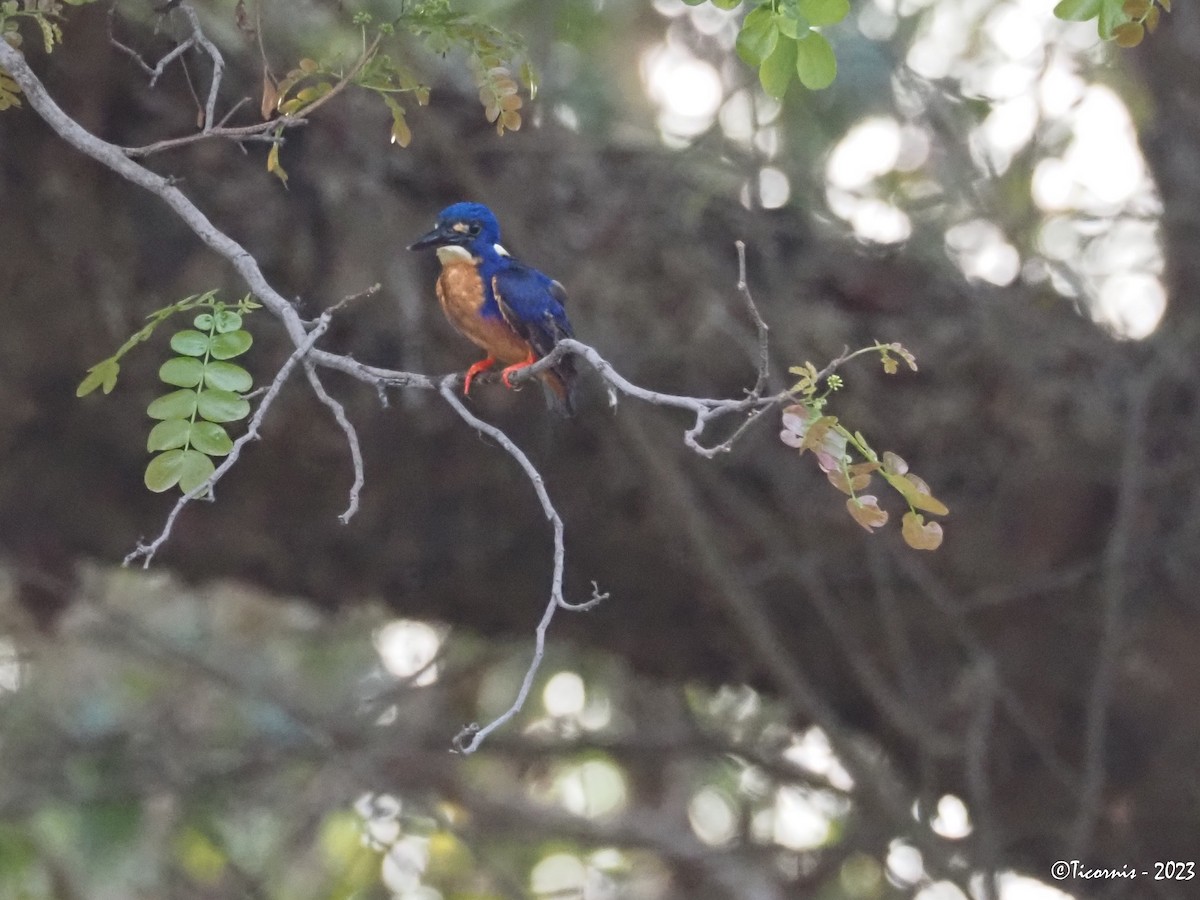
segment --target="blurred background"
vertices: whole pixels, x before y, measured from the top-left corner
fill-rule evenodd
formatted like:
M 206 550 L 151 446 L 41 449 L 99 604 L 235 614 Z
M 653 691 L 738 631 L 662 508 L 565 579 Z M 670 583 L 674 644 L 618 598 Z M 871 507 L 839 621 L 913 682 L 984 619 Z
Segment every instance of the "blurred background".
M 832 88 L 770 100 L 732 48 L 744 12 L 666 0 L 484 0 L 459 7 L 524 40 L 541 84 L 519 131 L 496 135 L 462 56 L 403 38 L 392 51 L 433 88 L 429 107 L 409 109 L 410 147 L 389 144 L 392 119 L 376 98 L 350 89 L 286 137 L 287 187 L 266 171 L 266 145 L 207 142 L 150 157 L 311 316 L 378 281 L 383 290 L 340 311 L 322 345 L 373 364 L 433 374 L 465 370 L 477 353 L 446 324 L 433 296 L 436 261 L 403 250 L 450 201 L 478 199 L 499 213 L 507 248 L 565 283 L 575 332 L 639 386 L 695 396 L 738 396 L 754 382 L 758 342 L 737 290 L 736 239 L 746 242 L 750 288 L 771 331 L 774 391 L 790 385 L 787 366 L 825 363 L 847 346 L 899 340 L 917 356 L 920 372 L 887 377 L 872 361 L 848 366 L 832 412 L 911 464 L 950 507 L 944 546 L 933 554 L 907 549 L 893 526 L 870 536 L 846 516 L 843 498 L 765 422 L 723 459 L 703 460 L 682 444 L 685 417 L 627 400 L 614 409 L 594 376 L 575 420 L 554 420 L 536 392 L 477 387 L 473 410 L 511 435 L 539 467 L 566 526 L 568 599 L 586 599 L 594 579 L 612 597 L 590 613 L 559 613 L 526 710 L 470 758 L 448 752 L 455 733 L 508 707 L 527 668 L 551 573 L 551 530 L 512 459 L 427 391 L 388 394 L 328 375 L 362 437 L 367 482 L 359 515 L 339 524 L 352 475 L 343 433 L 299 381 L 289 385 L 214 502 L 190 505 L 149 573 L 119 566 L 139 539 L 156 536 L 175 498 L 144 490 L 145 436 L 167 334 L 127 356 L 116 392 L 76 400 L 75 385 L 159 307 L 214 287 L 235 300 L 246 287 L 159 202 L 70 150 L 25 107 L 0 113 L 0 897 L 29 898 L 810 898 L 955 900 L 1197 896 L 1185 865 L 1200 856 L 1199 467 L 1200 12 L 1181 3 L 1136 50 L 1100 43 L 1093 23 L 1060 23 L 1045 0 L 854 0 L 847 20 L 827 30 L 841 67 Z M 184 18 L 121 0 L 69 10 L 65 45 L 48 57 L 29 33 L 24 48 L 55 99 L 86 128 L 115 144 L 139 145 L 192 132 L 208 62 L 191 52 L 153 87 L 109 35 L 156 60 L 188 34 Z M 395 15 L 404 4 L 264 0 L 259 34 L 274 73 L 358 39 L 351 14 Z M 230 123 L 256 122 L 263 61 L 233 2 L 198 0 L 194 5 L 228 62 L 218 110 L 250 97 Z M 256 313 L 247 365 L 264 384 L 289 353 L 275 322 Z M 1089 868 L 1139 872 L 1136 878 L 1080 878 Z M 1065 880 L 1051 872 L 1056 860 L 1081 861 Z

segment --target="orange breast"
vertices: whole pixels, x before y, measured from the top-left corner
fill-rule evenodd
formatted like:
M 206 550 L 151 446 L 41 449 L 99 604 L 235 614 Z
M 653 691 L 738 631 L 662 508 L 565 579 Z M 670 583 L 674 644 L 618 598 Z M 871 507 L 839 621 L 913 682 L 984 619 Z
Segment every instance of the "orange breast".
M 484 317 L 480 313 L 484 300 L 483 283 L 475 264 L 455 261 L 444 265 L 437 283 L 437 294 L 443 310 L 451 324 L 462 334 L 502 364 L 509 365 L 525 360 L 530 352 L 530 346 L 501 318 Z

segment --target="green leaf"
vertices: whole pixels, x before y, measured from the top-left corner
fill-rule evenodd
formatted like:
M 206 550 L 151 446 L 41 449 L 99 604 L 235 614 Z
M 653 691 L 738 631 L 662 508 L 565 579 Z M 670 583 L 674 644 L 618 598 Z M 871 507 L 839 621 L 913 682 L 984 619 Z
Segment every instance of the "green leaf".
M 210 337 L 198 331 L 190 330 L 181 330 L 172 336 L 170 343 L 171 348 L 176 352 L 186 356 L 199 357 L 203 356 L 208 352 L 210 345 Z
M 213 456 L 226 456 L 231 450 L 234 443 L 222 425 L 207 421 L 197 421 L 192 425 L 190 437 L 192 447 L 206 454 Z
M 286 187 L 288 176 L 279 159 L 280 143 L 273 143 L 269 151 L 267 165 L 267 172 L 274 174 Z M 302 101 L 294 99 L 280 105 L 280 111 L 286 114 L 291 114 L 299 110 L 303 105 Z
M 180 449 L 171 449 L 153 458 L 147 466 L 144 475 L 144 482 L 147 488 L 156 493 L 166 491 L 179 482 L 181 476 L 185 450 Z
M 215 314 L 214 320 L 215 328 L 218 333 L 226 333 L 233 332 L 241 328 L 242 324 L 242 317 L 238 313 L 231 310 L 221 310 Z
M 1062 0 L 1054 8 L 1053 13 L 1056 17 L 1068 21 L 1085 21 L 1098 16 L 1104 0 Z
M 1104 40 L 1113 39 L 1116 27 L 1126 22 L 1128 18 L 1123 9 L 1123 0 L 1103 0 L 1100 8 L 1098 24 L 1098 32 Z
M 682 0 L 686 5 L 693 6 L 698 6 L 703 4 L 707 0 Z
M 849 0 L 799 0 L 798 8 L 800 13 L 807 19 L 810 25 L 818 27 L 832 25 L 842 21 L 848 13 L 850 8 Z
M 799 12 L 794 3 L 781 8 L 775 17 L 775 21 L 782 35 L 795 40 L 799 39 L 809 31 L 809 22 Z
M 195 387 L 201 382 L 205 372 L 205 365 L 197 358 L 190 356 L 183 356 L 170 359 L 161 366 L 159 372 L 160 380 L 168 384 L 188 388 Z
M 250 411 L 250 403 L 233 392 L 217 389 L 202 390 L 197 396 L 197 408 L 200 416 L 211 422 L 225 422 L 236 421 L 246 417 Z
M 759 72 L 760 81 L 767 94 L 778 99 L 784 96 L 796 66 L 796 42 L 790 39 L 781 38 L 774 50 L 762 63 Z
M 76 397 L 83 397 L 95 391 L 97 387 L 101 387 L 104 394 L 109 394 L 115 386 L 119 372 L 119 365 L 113 357 L 99 363 L 89 369 L 87 375 L 76 389 Z
M 407 122 L 403 109 L 397 105 L 393 107 L 393 125 L 391 131 L 391 141 L 404 149 L 410 145 L 412 138 L 412 134 L 411 129 Z
M 737 7 L 741 2 L 741 0 L 712 0 L 713 5 L 724 10 L 731 10 Z
M 950 511 L 941 501 L 932 496 L 929 488 L 922 479 L 910 473 L 901 475 L 891 475 L 885 472 L 884 476 L 891 486 L 898 491 L 913 508 L 939 515 L 947 515 Z
M 151 418 L 164 420 L 169 419 L 189 419 L 195 414 L 197 406 L 196 391 L 183 389 L 159 397 L 150 403 L 146 413 Z
M 779 39 L 779 29 L 774 15 L 767 5 L 751 11 L 746 17 L 737 38 L 736 49 L 741 59 L 749 66 L 758 67 L 774 51 Z
M 48 54 L 52 52 L 55 44 L 55 32 L 51 22 L 42 16 L 37 16 L 36 20 L 43 33 L 45 52 Z
M 147 445 L 147 450 L 151 452 L 169 450 L 186 446 L 188 443 L 193 424 L 186 419 L 177 418 L 162 421 L 155 425 L 148 436 Z
M 246 352 L 252 344 L 252 336 L 244 330 L 236 330 L 231 332 L 216 335 L 211 339 L 210 353 L 213 358 L 220 360 L 230 359 Z
M 194 324 L 196 328 L 204 332 L 211 332 L 215 323 L 214 316 L 210 313 L 206 313 L 199 314 L 194 320 Z
M 206 386 L 240 393 L 249 390 L 253 383 L 252 377 L 248 371 L 234 363 L 213 361 L 205 367 L 204 378 Z
M 215 470 L 215 465 L 209 457 L 196 450 L 182 450 L 183 457 L 179 465 L 180 473 L 178 482 L 181 490 L 185 493 L 189 493 L 204 484 L 211 476 Z
M 797 42 L 796 63 L 796 70 L 802 85 L 811 90 L 820 90 L 829 86 L 835 79 L 837 70 L 836 59 L 828 40 L 821 34 L 811 30 L 808 35 Z

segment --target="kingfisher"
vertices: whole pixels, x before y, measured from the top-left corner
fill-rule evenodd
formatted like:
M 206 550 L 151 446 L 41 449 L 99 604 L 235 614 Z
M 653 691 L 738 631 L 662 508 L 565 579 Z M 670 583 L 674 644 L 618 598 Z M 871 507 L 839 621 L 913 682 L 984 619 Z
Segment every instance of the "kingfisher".
M 559 282 L 512 257 L 500 243 L 500 227 L 490 208 L 478 203 L 460 201 L 439 213 L 433 229 L 409 246 L 409 250 L 435 249 L 442 268 L 435 288 L 441 307 L 453 327 L 487 353 L 485 357 L 467 369 L 463 394 L 469 394 L 474 377 L 502 363 L 501 381 L 512 390 L 511 375 L 549 354 L 561 339 L 574 337 L 564 307 L 567 292 Z M 564 415 L 573 414 L 576 367 L 569 354 L 538 375 L 545 389 L 548 403 Z

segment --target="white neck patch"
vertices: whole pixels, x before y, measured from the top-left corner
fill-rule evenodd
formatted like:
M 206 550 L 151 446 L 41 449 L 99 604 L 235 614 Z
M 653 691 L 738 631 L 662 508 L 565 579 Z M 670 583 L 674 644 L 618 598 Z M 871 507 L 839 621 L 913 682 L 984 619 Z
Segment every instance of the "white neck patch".
M 444 265 L 448 265 L 454 263 L 473 263 L 474 259 L 473 255 L 463 247 L 455 245 L 445 245 L 437 248 L 436 253 L 438 260 Z
M 511 254 L 500 244 L 496 243 L 493 248 L 498 255 L 505 257 L 511 257 Z

